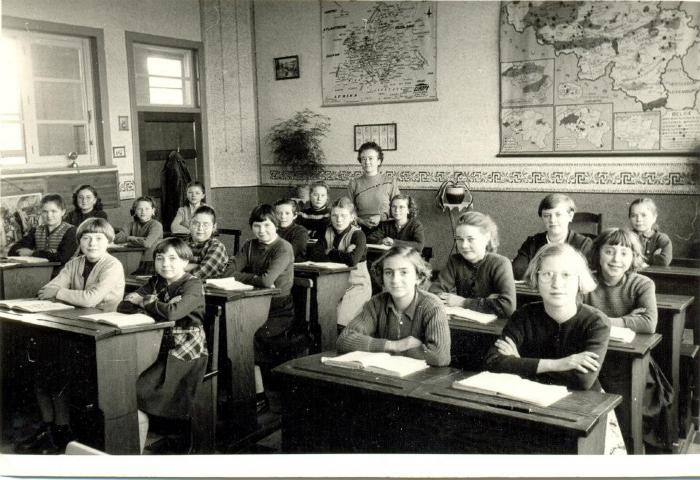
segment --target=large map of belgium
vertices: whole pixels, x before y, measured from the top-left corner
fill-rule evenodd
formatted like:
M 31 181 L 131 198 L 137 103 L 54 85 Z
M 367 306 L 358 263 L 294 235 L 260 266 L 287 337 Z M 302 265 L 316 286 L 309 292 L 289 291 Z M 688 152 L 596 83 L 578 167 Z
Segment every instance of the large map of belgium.
M 697 152 L 700 148 L 700 2 L 510 2 L 503 5 L 501 13 L 500 42 L 501 118 L 501 154 L 538 153 L 652 154 Z

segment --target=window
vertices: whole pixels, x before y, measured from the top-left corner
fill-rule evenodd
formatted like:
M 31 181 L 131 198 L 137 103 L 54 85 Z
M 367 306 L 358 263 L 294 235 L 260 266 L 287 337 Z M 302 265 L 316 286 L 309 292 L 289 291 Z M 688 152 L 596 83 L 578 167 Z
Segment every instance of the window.
M 90 44 L 87 38 L 9 30 L 4 30 L 0 45 L 4 68 L 0 84 L 3 94 L 0 98 L 0 166 L 64 167 L 68 164 L 67 155 L 72 151 L 78 155 L 77 162 L 82 165 L 99 164 L 99 156 L 95 145 L 94 104 L 94 89 L 92 79 Z
M 191 50 L 164 47 L 134 43 L 134 65 L 136 88 L 136 102 L 138 106 L 178 106 L 195 107 L 193 56 Z

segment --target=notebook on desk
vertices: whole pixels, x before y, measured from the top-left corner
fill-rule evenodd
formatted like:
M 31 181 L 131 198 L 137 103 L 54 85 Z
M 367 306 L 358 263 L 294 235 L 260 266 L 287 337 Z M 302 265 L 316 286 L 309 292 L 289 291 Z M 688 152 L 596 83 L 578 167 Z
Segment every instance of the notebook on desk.
M 383 352 L 375 352 L 356 351 L 334 357 L 322 357 L 321 362 L 326 365 L 334 366 L 343 368 L 363 370 L 379 374 L 399 377 L 403 377 L 428 368 L 427 363 L 423 360 L 402 356 L 396 356 Z
M 219 289 L 229 291 L 243 291 L 252 290 L 255 288 L 251 285 L 249 285 L 236 280 L 234 277 L 224 277 L 226 278 L 206 279 L 206 285 Z
M 462 318 L 475 321 L 479 323 L 486 324 L 490 323 L 497 319 L 497 315 L 488 313 L 484 313 L 461 307 L 447 307 L 446 305 L 445 309 L 447 314 L 455 317 Z
M 505 373 L 495 373 L 486 371 L 455 382 L 451 386 L 456 389 L 497 396 L 529 403 L 544 407 L 550 406 L 570 393 L 566 387 L 557 385 L 548 385 L 525 379 L 513 374 Z
M 348 267 L 346 264 L 334 262 L 323 262 L 305 261 L 303 262 L 295 262 L 294 265 L 297 266 L 309 266 L 324 269 L 345 269 Z
M 46 312 L 61 310 L 74 309 L 74 306 L 46 300 L 41 300 L 37 298 L 31 298 L 29 299 L 20 299 L 4 300 L 0 301 L 0 308 L 10 310 L 21 312 L 35 313 Z
M 143 325 L 153 324 L 156 321 L 151 317 L 142 313 L 127 314 L 115 312 L 105 312 L 103 313 L 90 314 L 80 316 L 79 318 L 120 328 L 125 328 Z
M 24 263 L 48 263 L 49 261 L 48 259 L 40 257 L 26 256 L 7 256 L 7 260 L 11 262 Z
M 632 330 L 630 328 L 624 327 L 611 326 L 610 337 L 611 340 L 615 340 L 624 343 L 629 343 L 633 341 L 636 335 L 636 333 Z

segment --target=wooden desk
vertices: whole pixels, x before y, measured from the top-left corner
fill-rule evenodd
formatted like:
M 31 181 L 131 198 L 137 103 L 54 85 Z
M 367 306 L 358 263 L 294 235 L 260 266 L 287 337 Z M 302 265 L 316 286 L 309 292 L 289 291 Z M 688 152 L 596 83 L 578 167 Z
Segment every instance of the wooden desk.
M 601 383 L 605 383 L 605 388 L 608 393 L 614 393 L 622 396 L 622 402 L 617 411 L 622 431 L 633 453 L 639 454 L 644 453 L 642 425 L 643 420 L 642 411 L 642 402 L 651 351 L 661 340 L 661 334 L 637 334 L 633 342 L 627 344 L 615 341 L 610 341 L 606 358 L 601 373 Z M 482 324 L 469 320 L 455 317 L 451 317 L 449 321 L 451 330 L 465 331 L 478 335 L 500 336 L 507 321 L 499 318 L 488 324 Z M 612 389 L 602 378 L 606 371 L 613 365 L 626 373 L 622 377 L 616 378 Z
M 125 275 L 129 275 L 137 269 L 142 258 L 145 248 L 140 246 L 132 246 L 125 244 L 121 244 L 119 245 L 113 245 L 108 248 L 108 252 L 122 263 Z
M 38 290 L 50 281 L 54 269 L 61 264 L 57 262 L 29 263 L 19 263 L 9 262 L 6 264 L 0 263 L 0 300 L 36 297 Z
M 84 405 L 96 404 L 98 413 L 89 417 L 96 423 L 76 426 L 83 432 L 80 441 L 111 454 L 140 454 L 137 408 L 136 384 L 137 376 L 155 361 L 160 347 L 163 329 L 172 326 L 175 322 L 164 322 L 121 330 L 114 327 L 97 324 L 77 317 L 83 314 L 97 312 L 93 309 L 75 309 L 55 313 L 51 315 L 41 315 L 41 319 L 32 319 L 0 311 L 0 339 L 4 351 L 15 340 L 30 336 L 59 335 L 74 355 L 72 360 L 74 387 L 73 396 L 79 396 Z M 21 369 L 11 368 L 5 379 L 11 386 L 22 375 L 27 375 Z M 13 344 L 14 349 L 22 350 L 24 345 Z
M 311 290 L 311 320 L 319 325 L 321 333 L 321 351 L 335 349 L 337 333 L 337 307 L 348 287 L 349 274 L 353 267 L 348 267 L 341 269 L 327 269 L 311 266 L 294 264 L 294 277 L 307 278 L 313 280 L 313 286 Z
M 653 354 L 656 361 L 673 386 L 674 394 L 673 403 L 671 407 L 671 413 L 673 421 L 674 442 L 678 441 L 679 433 L 679 413 L 678 409 L 679 401 L 678 395 L 680 391 L 680 361 L 682 341 L 682 337 L 686 322 L 686 315 L 688 310 L 694 303 L 694 297 L 685 295 L 677 295 L 656 292 L 658 319 L 656 332 L 663 336 L 658 348 L 654 349 Z M 518 306 L 540 299 L 539 292 L 519 283 L 516 288 Z M 696 384 L 696 392 L 700 384 L 700 378 Z
M 257 430 L 258 425 L 255 400 L 254 359 L 254 333 L 267 321 L 271 297 L 279 293 L 279 289 L 272 288 L 241 291 L 226 291 L 206 286 L 205 291 L 206 304 L 223 307 L 222 334 L 226 342 L 225 355 L 220 355 L 220 365 L 222 372 L 231 372 L 228 376 L 222 375 L 221 387 L 230 388 L 231 401 L 220 416 L 227 423 L 227 433 L 233 443 Z M 126 280 L 127 291 L 133 291 L 145 283 L 145 279 L 129 276 Z
M 449 388 L 453 381 L 465 377 L 465 373 L 448 367 L 428 369 L 402 378 L 398 378 L 322 365 L 319 354 L 290 361 L 275 370 L 283 381 L 285 391 L 283 395 L 282 446 L 285 452 L 312 453 L 557 453 L 603 453 L 606 416 L 620 401 L 619 396 L 594 392 L 575 392 L 548 408 L 531 407 L 531 413 L 512 410 L 525 406 L 521 403 Z M 322 355 L 335 355 L 332 351 Z

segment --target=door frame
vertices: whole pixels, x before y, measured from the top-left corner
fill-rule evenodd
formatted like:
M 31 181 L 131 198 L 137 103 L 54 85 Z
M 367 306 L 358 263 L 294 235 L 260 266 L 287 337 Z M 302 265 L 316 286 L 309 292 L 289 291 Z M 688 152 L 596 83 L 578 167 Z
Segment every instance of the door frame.
M 202 134 L 200 113 L 190 112 L 149 112 L 143 111 L 138 113 L 138 119 L 137 126 L 139 142 L 142 141 L 141 133 L 146 123 L 150 122 L 169 123 L 167 122 L 180 123 L 192 122 L 194 124 L 195 160 L 195 171 L 191 172 L 194 180 L 202 181 L 204 174 L 203 162 L 201 158 Z M 147 184 L 147 180 L 143 174 L 148 160 L 143 144 L 139 143 L 139 157 L 138 164 L 141 175 L 140 184 L 142 195 L 148 195 Z M 174 144 L 170 150 L 175 150 L 178 146 Z
M 141 166 L 144 161 L 141 157 L 139 131 L 140 113 L 159 114 L 197 114 L 199 118 L 198 169 L 196 176 L 207 185 L 209 172 L 208 159 L 208 136 L 200 134 L 207 131 L 206 100 L 206 79 L 204 65 L 204 48 L 202 42 L 153 35 L 129 31 L 125 31 L 125 37 L 130 97 L 130 105 L 131 117 L 135 120 L 132 131 L 134 183 L 137 197 L 145 194 L 142 187 L 143 183 L 141 172 Z M 193 51 L 193 66 L 195 70 L 194 97 L 197 101 L 199 107 L 150 107 L 138 106 L 136 102 L 136 89 L 133 46 L 134 43 L 148 44 L 159 46 L 189 49 Z

